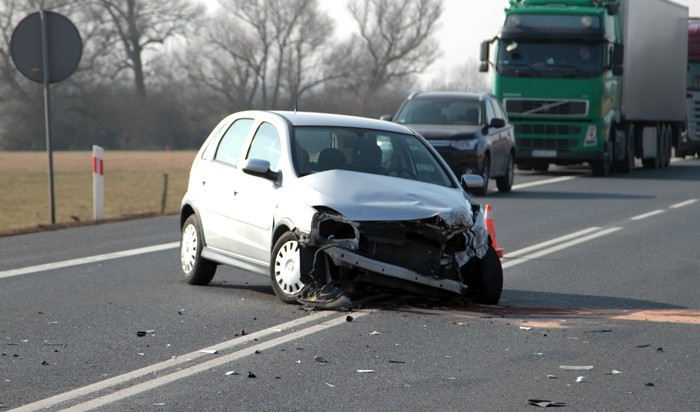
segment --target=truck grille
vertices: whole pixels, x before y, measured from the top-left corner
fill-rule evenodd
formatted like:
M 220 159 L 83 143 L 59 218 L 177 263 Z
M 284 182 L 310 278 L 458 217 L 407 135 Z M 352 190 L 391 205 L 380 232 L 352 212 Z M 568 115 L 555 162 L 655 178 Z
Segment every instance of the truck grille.
M 579 126 L 552 124 L 515 124 L 515 130 L 516 134 L 532 134 L 543 135 L 580 136 L 583 127 Z
M 520 114 L 536 116 L 584 116 L 588 114 L 588 101 L 584 100 L 561 100 L 539 99 L 513 99 L 509 98 L 504 100 L 506 111 L 510 114 Z
M 561 150 L 572 148 L 577 146 L 577 139 L 564 139 L 548 138 L 542 139 L 520 138 L 516 138 L 516 144 L 519 149 L 538 149 Z

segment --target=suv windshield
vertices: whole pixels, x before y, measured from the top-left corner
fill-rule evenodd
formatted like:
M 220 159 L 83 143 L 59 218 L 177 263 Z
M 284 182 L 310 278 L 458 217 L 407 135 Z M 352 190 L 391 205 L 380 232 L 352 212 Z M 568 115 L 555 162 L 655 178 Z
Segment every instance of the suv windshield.
M 592 77 L 602 73 L 602 45 L 597 43 L 545 42 L 520 42 L 503 40 L 499 44 L 496 68 L 499 74 L 509 77 L 549 77 L 553 78 L 570 77 Z
M 422 124 L 445 125 L 478 125 L 482 123 L 483 116 L 480 101 L 462 97 L 450 96 L 423 97 L 407 100 L 401 108 L 394 121 L 404 124 Z
M 422 141 L 413 135 L 377 130 L 335 127 L 295 127 L 292 136 L 292 144 L 294 167 L 299 176 L 336 169 L 349 170 L 364 173 L 387 175 L 450 187 L 455 187 L 452 179 L 439 161 Z

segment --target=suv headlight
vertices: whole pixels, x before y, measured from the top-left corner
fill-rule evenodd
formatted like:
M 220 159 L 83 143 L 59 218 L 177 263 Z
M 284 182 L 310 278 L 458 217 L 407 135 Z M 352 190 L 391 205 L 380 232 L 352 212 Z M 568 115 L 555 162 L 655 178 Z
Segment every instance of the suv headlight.
M 478 144 L 478 139 L 462 139 L 458 140 L 452 140 L 450 144 L 452 148 L 465 151 L 467 150 L 471 150 L 475 149 Z

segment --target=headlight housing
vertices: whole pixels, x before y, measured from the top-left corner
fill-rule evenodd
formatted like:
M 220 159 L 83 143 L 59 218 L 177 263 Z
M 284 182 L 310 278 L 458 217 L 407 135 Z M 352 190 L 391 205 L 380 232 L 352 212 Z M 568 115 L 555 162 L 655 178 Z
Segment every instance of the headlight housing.
M 588 125 L 585 138 L 583 143 L 584 147 L 589 147 L 598 145 L 597 144 L 597 129 L 596 125 Z
M 478 144 L 478 139 L 465 139 L 453 140 L 450 142 L 450 146 L 455 149 L 465 151 L 470 150 L 474 150 Z

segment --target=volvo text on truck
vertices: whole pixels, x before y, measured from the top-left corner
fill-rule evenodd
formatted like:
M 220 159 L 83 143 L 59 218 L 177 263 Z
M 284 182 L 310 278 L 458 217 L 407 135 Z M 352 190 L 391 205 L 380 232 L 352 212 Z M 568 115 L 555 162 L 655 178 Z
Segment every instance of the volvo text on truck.
M 499 35 L 481 44 L 481 72 L 494 68 L 494 94 L 502 100 L 515 129 L 518 169 L 546 171 L 550 164 L 566 165 L 588 163 L 595 176 L 607 176 L 612 169 L 626 174 L 635 168 L 635 158 L 640 158 L 645 169 L 669 166 L 672 146 L 677 146 L 686 125 L 686 83 L 688 40 L 688 8 L 666 0 L 557 0 L 511 0 Z M 493 43 L 495 51 L 493 61 L 489 57 Z

